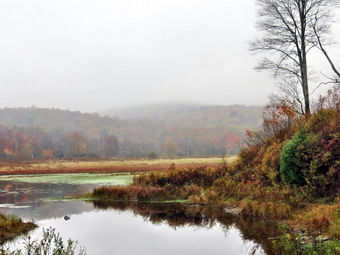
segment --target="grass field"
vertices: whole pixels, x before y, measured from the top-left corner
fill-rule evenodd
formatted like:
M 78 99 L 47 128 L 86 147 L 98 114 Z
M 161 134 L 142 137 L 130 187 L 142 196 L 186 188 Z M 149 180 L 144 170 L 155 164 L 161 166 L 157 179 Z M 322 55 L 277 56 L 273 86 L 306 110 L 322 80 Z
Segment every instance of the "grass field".
M 210 165 L 214 166 L 222 162 L 222 157 L 210 157 L 208 158 L 173 158 L 151 159 L 117 159 L 95 160 L 57 160 L 49 161 L 5 162 L 0 162 L 0 175 L 25 174 L 35 174 L 58 173 L 103 173 L 126 172 L 141 172 L 157 170 L 164 170 L 168 169 L 170 165 L 175 164 L 177 168 L 183 168 L 193 166 L 206 165 Z M 233 160 L 235 157 L 230 157 L 226 160 Z

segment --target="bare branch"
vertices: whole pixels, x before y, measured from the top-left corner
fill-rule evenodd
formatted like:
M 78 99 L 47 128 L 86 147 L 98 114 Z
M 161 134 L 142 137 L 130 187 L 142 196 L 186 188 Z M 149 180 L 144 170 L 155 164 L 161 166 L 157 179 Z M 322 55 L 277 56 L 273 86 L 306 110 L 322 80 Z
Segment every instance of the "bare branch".
M 310 73 L 308 69 L 308 62 L 307 56 L 313 49 L 318 48 L 323 51 L 329 62 L 332 63 L 323 46 L 332 42 L 323 38 L 329 34 L 332 14 L 330 10 L 334 5 L 339 3 L 339 1 L 333 0 L 257 0 L 257 3 L 260 8 L 258 12 L 257 28 L 262 32 L 262 36 L 250 44 L 250 52 L 266 54 L 255 69 L 260 70 L 268 70 L 273 72 L 275 78 L 283 77 L 284 80 L 288 79 L 293 80 L 301 87 L 300 91 L 303 95 L 303 100 L 299 99 L 294 99 L 299 108 L 303 105 L 305 114 L 310 114 L 309 87 Z M 334 64 L 332 65 L 336 73 L 339 77 L 339 70 L 336 70 Z M 289 94 L 293 91 L 285 91 Z M 286 82 L 282 82 L 288 86 Z

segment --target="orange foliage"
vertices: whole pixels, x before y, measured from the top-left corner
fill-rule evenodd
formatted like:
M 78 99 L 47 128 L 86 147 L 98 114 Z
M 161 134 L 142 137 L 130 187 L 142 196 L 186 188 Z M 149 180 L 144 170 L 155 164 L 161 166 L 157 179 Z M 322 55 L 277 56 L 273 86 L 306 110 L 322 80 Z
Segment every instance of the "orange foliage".
M 45 159 L 50 159 L 54 157 L 54 155 L 53 150 L 49 149 L 44 149 L 42 152 L 42 157 Z

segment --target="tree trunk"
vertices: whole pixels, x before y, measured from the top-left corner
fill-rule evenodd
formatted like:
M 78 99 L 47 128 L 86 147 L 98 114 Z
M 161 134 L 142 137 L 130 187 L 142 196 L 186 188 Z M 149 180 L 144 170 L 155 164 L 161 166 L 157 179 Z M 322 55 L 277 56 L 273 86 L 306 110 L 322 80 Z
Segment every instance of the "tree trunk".
M 306 1 L 302 0 L 300 3 L 299 10 L 300 14 L 301 32 L 300 38 L 301 42 L 301 56 L 300 60 L 301 78 L 302 82 L 301 82 L 303 93 L 305 105 L 305 113 L 307 116 L 310 115 L 310 104 L 309 99 L 308 78 L 308 71 L 307 62 L 306 41 L 306 10 Z

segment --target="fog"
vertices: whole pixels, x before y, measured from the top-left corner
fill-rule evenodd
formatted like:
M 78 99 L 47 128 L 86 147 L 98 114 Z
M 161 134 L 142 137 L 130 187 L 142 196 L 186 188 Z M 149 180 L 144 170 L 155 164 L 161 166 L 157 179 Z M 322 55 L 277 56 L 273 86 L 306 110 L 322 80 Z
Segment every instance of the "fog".
M 268 95 L 275 90 L 272 77 L 267 72 L 259 73 L 253 70 L 257 59 L 248 50 L 248 44 L 257 34 L 254 24 L 256 13 L 254 0 L 174 0 L 168 1 L 148 0 L 11 0 L 0 2 L 0 107 L 28 107 L 32 106 L 87 111 L 96 111 L 139 104 L 179 102 L 228 105 L 233 104 L 258 105 L 266 103 Z M 335 39 L 340 37 L 339 31 L 335 31 Z M 336 63 L 340 59 L 337 52 Z

